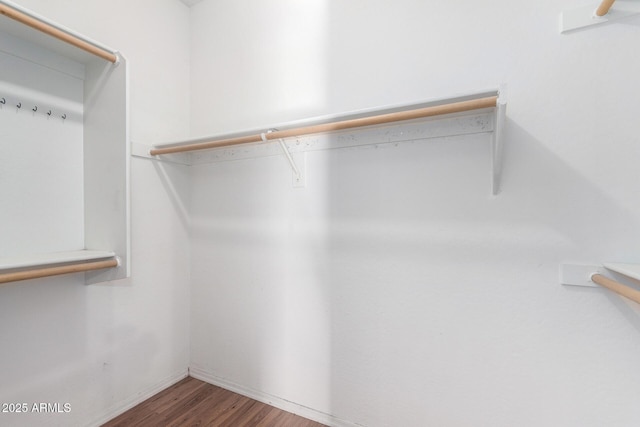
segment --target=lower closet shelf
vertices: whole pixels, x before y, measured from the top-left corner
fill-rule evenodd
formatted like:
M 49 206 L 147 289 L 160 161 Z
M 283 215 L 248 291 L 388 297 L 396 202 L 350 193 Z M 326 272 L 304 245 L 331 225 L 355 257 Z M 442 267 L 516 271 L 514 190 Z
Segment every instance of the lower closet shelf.
M 0 259 L 0 283 L 4 283 L 58 275 L 104 269 L 117 267 L 119 263 L 115 253 L 110 251 L 81 250 L 75 251 L 58 252 L 11 258 Z

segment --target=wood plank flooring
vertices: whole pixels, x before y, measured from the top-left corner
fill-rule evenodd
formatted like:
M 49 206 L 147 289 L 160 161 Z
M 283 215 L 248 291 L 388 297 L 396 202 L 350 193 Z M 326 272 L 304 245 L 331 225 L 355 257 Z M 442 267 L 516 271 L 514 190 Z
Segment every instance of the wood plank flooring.
M 278 409 L 243 396 L 190 377 L 188 377 L 145 401 L 103 425 L 103 427 L 122 427 L 137 426 L 141 427 L 188 426 L 235 427 L 320 427 L 324 425 Z

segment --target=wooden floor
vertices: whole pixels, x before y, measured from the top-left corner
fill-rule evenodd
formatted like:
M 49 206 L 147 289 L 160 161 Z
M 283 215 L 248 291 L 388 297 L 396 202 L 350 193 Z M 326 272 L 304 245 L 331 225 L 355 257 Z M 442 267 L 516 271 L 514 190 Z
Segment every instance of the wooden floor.
M 265 427 L 269 426 L 288 427 L 319 427 L 323 425 L 306 419 L 190 377 L 188 377 L 145 401 L 102 426 L 110 427 L 141 426 L 141 427 L 192 426 Z

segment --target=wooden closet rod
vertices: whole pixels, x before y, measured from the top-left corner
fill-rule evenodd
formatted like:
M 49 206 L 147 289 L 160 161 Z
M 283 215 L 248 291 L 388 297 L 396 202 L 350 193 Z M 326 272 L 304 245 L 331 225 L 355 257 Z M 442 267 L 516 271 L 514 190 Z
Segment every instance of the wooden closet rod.
M 612 6 L 614 4 L 615 0 L 603 0 L 596 10 L 596 15 L 600 17 L 601 17 L 607 14 Z
M 5 283 L 25 280 L 65 274 L 83 272 L 101 269 L 117 267 L 118 263 L 117 259 L 111 259 L 109 260 L 98 261 L 92 262 L 71 264 L 62 266 L 37 269 L 1 274 L 0 275 L 0 284 Z
M 600 274 L 594 274 L 590 277 L 593 282 L 610 290 L 633 301 L 640 304 L 640 291 L 629 287 L 607 277 Z
M 482 98 L 403 111 L 326 123 L 264 133 L 265 138 L 269 140 L 349 129 L 353 128 L 376 125 L 454 113 L 486 108 L 496 107 L 498 96 L 491 96 Z M 230 146 L 263 141 L 262 134 L 255 134 L 246 136 L 214 140 L 169 147 L 151 149 L 149 153 L 153 156 Z
M 12 19 L 60 40 L 113 63 L 117 63 L 117 56 L 113 53 L 92 44 L 51 25 L 5 4 L 0 3 L 0 14 Z

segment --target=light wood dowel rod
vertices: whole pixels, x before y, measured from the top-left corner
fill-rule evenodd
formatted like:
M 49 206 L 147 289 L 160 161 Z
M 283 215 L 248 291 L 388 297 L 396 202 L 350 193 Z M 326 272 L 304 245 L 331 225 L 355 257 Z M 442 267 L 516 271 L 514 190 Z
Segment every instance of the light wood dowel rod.
M 596 15 L 600 17 L 601 17 L 607 14 L 612 6 L 614 4 L 615 0 L 603 0 L 596 10 Z
M 267 133 L 265 137 L 269 140 L 349 129 L 359 127 L 370 126 L 402 121 L 487 108 L 496 107 L 497 103 L 497 95 L 483 98 L 432 106 L 410 110 L 371 116 L 328 123 L 301 127 Z M 163 148 L 156 148 L 149 151 L 152 156 L 200 150 L 258 142 L 262 141 L 261 134 L 201 142 Z
M 610 290 L 633 301 L 640 304 L 640 291 L 637 290 L 624 285 L 614 280 L 600 274 L 594 274 L 590 277 L 593 282 Z
M 117 56 L 114 54 L 76 37 L 53 26 L 37 19 L 29 15 L 4 4 L 0 4 L 0 14 L 12 19 L 60 40 L 113 63 L 117 62 Z
M 117 267 L 119 262 L 115 259 L 108 260 L 73 264 L 55 267 L 52 267 L 22 271 L 0 274 L 0 283 L 5 283 L 25 280 L 65 274 L 83 272 L 101 269 Z

